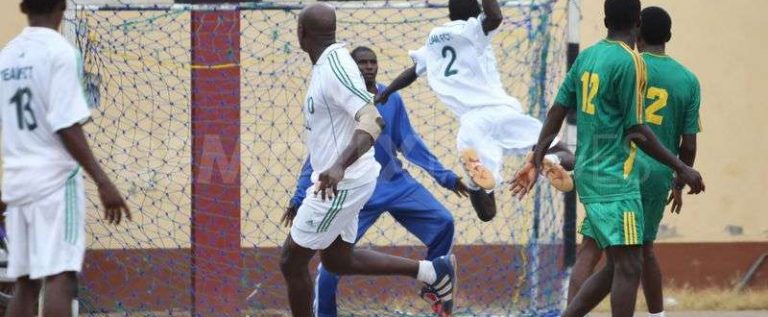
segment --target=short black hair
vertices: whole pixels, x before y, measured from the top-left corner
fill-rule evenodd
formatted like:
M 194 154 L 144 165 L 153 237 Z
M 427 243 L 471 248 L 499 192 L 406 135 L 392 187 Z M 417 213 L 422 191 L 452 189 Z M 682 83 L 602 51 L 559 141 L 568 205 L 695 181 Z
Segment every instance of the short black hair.
M 362 52 L 370 52 L 376 55 L 374 51 L 370 48 L 365 46 L 359 46 L 353 50 L 350 54 L 353 58 L 354 59 L 356 55 Z
M 66 0 L 22 0 L 21 5 L 22 10 L 25 14 L 32 15 L 38 15 L 49 14 L 61 8 L 63 3 L 66 8 Z
M 672 23 L 670 15 L 663 9 L 659 7 L 647 7 L 641 11 L 641 38 L 647 43 L 653 45 L 663 45 L 671 39 L 671 25 Z
M 480 6 L 477 0 L 449 0 L 449 17 L 451 21 L 458 20 L 467 20 L 473 17 L 478 17 L 482 11 Z
M 610 30 L 618 31 L 621 30 L 627 30 L 636 26 L 640 20 L 641 5 L 640 0 L 606 0 L 604 4 L 605 20 L 605 26 Z

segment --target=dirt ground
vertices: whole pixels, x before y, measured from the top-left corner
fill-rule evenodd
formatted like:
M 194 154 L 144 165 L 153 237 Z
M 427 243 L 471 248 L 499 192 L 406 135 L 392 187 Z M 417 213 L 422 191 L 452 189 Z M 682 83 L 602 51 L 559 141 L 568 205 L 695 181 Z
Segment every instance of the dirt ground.
M 684 312 L 671 312 L 667 313 L 667 316 L 672 317 L 764 317 L 768 316 L 768 311 L 765 310 L 761 311 L 741 311 L 723 312 L 719 311 L 715 312 L 698 311 Z M 590 314 L 589 317 L 610 317 L 610 313 L 597 313 L 595 314 Z M 639 317 L 646 315 L 642 313 L 636 313 L 635 315 Z

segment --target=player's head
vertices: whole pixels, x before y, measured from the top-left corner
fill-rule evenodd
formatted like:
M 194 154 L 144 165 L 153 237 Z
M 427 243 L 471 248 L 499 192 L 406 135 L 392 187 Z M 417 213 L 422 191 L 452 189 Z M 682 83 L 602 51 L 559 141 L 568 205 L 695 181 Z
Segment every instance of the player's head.
M 640 0 L 606 0 L 604 4 L 604 14 L 605 12 L 604 24 L 609 31 L 627 31 L 636 32 L 640 24 L 640 19 L 641 5 Z
M 54 24 L 57 29 L 63 17 L 66 7 L 66 0 L 21 0 L 20 7 L 21 11 L 30 18 L 38 18 L 40 17 L 45 18 L 46 22 Z
M 336 21 L 335 9 L 330 5 L 323 3 L 315 3 L 304 8 L 299 15 L 297 31 L 300 46 L 304 51 L 308 51 L 312 46 L 322 42 L 335 41 Z
M 473 17 L 478 17 L 482 11 L 480 6 L 477 0 L 449 0 L 449 17 L 451 21 L 458 20 L 467 20 Z
M 375 85 L 378 70 L 378 66 L 377 57 L 373 50 L 367 47 L 363 46 L 359 46 L 352 51 L 351 55 L 357 64 L 366 83 L 366 86 L 371 86 Z
M 666 44 L 671 38 L 671 27 L 672 23 L 671 18 L 665 10 L 659 7 L 648 7 L 642 10 L 641 16 L 642 24 L 641 22 L 640 36 L 638 36 L 638 48 L 642 50 L 645 46 L 649 45 L 660 46 Z

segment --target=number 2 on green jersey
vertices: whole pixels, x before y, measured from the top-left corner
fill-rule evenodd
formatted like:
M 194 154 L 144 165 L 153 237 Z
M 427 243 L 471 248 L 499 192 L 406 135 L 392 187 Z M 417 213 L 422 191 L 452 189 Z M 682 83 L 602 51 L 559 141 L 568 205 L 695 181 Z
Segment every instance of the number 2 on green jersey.
M 651 124 L 661 125 L 663 121 L 663 116 L 656 113 L 665 107 L 666 107 L 669 95 L 667 90 L 661 88 L 655 87 L 649 87 L 647 91 L 647 99 L 655 100 L 645 109 L 645 121 Z
M 597 94 L 600 82 L 599 77 L 597 73 L 584 72 L 581 78 L 582 84 L 582 111 L 588 114 L 593 115 L 595 114 L 595 106 L 593 102 L 594 99 Z

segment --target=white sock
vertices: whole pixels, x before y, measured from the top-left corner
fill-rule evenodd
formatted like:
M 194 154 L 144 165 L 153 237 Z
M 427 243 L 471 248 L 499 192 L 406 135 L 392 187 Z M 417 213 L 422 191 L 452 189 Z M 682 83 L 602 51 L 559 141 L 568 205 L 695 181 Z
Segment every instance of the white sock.
M 560 165 L 560 161 L 561 162 L 558 156 L 554 154 L 546 154 L 544 158 L 558 165 Z
M 435 283 L 437 277 L 436 272 L 433 265 L 431 261 L 427 261 L 421 260 L 423 261 L 419 261 L 419 269 L 417 275 L 417 280 L 429 284 Z
M 666 317 L 665 313 L 663 310 L 662 312 L 656 313 L 649 313 L 648 317 Z

